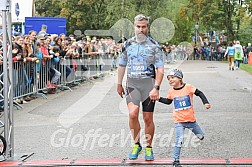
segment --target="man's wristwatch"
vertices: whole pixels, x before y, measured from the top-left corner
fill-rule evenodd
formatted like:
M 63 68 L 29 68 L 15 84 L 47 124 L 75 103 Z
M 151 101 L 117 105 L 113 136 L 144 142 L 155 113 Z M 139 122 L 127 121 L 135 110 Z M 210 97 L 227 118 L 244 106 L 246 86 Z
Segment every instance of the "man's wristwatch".
M 155 85 L 154 87 L 157 91 L 158 89 L 159 91 L 160 87 L 159 85 Z

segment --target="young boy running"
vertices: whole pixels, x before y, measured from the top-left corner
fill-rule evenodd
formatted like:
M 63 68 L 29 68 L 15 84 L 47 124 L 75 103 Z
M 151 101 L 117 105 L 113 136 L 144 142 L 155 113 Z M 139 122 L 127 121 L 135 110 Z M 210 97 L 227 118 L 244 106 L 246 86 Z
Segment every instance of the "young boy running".
M 204 138 L 204 134 L 202 130 L 198 124 L 197 125 L 196 119 L 194 114 L 193 103 L 193 95 L 199 96 L 204 104 L 206 109 L 209 109 L 211 106 L 208 101 L 204 94 L 193 86 L 191 84 L 183 83 L 182 78 L 183 80 L 183 74 L 181 70 L 177 69 L 173 69 L 168 73 L 167 78 L 169 82 L 169 84 L 174 88 L 171 88 L 168 92 L 167 98 L 160 97 L 158 102 L 164 103 L 170 105 L 173 101 L 174 105 L 173 118 L 174 120 L 176 132 L 176 142 L 174 148 L 174 158 L 173 167 L 182 167 L 180 164 L 180 155 L 181 147 L 183 143 L 184 132 L 185 128 L 187 128 L 191 129 L 194 134 L 201 140 L 205 139 Z

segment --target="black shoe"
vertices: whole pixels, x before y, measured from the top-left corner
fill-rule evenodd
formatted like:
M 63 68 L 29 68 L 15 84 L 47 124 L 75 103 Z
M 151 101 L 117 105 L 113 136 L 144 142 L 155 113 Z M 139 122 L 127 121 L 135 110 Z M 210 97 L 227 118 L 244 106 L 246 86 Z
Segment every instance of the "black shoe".
M 32 100 L 37 98 L 37 96 L 33 94 L 33 95 L 28 96 L 32 99 Z
M 23 99 L 28 102 L 31 101 L 31 98 L 28 96 L 24 97 Z
M 174 161 L 172 165 L 174 166 L 172 167 L 183 167 L 181 166 L 179 161 Z
M 47 94 L 49 93 L 45 90 L 39 90 L 38 93 L 43 94 Z

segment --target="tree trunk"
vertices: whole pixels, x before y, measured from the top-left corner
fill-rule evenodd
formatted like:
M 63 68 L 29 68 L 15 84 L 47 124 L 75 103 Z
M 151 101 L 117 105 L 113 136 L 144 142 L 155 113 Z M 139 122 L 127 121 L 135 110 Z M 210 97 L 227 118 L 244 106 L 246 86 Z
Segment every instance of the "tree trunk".
M 230 0 L 228 0 L 227 6 L 225 5 L 223 5 L 225 13 L 226 13 L 226 25 L 228 40 L 231 41 L 229 40 L 234 40 L 234 34 L 232 22 L 232 12 L 233 12 L 232 8 L 233 8 L 231 3 Z M 225 4 L 225 1 L 223 1 L 223 4 Z

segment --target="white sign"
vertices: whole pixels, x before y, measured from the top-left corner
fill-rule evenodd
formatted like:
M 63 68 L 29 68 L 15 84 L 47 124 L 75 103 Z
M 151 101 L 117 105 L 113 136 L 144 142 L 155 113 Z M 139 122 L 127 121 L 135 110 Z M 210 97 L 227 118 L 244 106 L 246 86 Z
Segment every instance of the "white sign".
M 11 0 L 11 14 L 12 22 L 23 22 L 25 21 L 25 17 L 32 17 L 33 15 L 32 16 L 33 11 L 32 10 L 34 6 L 33 1 L 34 0 Z
M 7 6 L 7 0 L 0 0 L 0 10 L 6 10 Z

